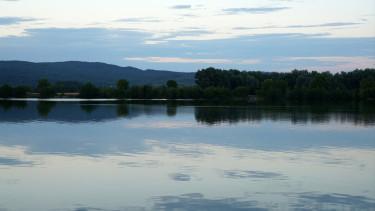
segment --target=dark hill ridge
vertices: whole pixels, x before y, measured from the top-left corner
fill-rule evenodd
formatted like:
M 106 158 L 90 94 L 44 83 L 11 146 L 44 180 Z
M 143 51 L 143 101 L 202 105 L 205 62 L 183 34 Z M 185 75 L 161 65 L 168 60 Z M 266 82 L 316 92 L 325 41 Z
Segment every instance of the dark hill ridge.
M 122 79 L 127 79 L 131 84 L 136 85 L 150 84 L 157 85 L 163 84 L 168 80 L 175 80 L 180 84 L 189 85 L 194 84 L 194 73 L 187 73 L 156 70 L 143 70 L 132 67 L 124 67 L 96 62 L 85 62 L 75 61 L 59 62 L 37 63 L 21 61 L 0 61 L 0 84 L 21 85 L 36 85 L 39 79 L 46 78 L 52 82 L 65 81 L 91 82 L 99 86 L 114 85 L 117 80 Z

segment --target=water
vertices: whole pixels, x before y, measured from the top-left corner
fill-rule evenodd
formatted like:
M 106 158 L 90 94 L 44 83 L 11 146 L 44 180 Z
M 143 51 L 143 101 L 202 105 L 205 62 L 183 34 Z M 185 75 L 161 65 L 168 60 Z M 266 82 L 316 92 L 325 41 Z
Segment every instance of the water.
M 375 113 L 370 106 L 226 106 L 155 104 L 124 104 L 113 102 L 0 102 L 0 210 L 203 210 L 375 210 Z

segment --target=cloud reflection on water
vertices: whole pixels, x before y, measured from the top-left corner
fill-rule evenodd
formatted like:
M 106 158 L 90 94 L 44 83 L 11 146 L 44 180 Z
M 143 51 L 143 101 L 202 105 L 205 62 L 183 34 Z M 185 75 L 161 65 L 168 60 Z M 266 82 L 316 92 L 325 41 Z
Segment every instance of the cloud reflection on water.
M 225 170 L 223 171 L 223 175 L 225 178 L 240 179 L 271 179 L 275 180 L 275 179 L 279 180 L 288 179 L 283 175 L 278 173 L 272 172 L 255 171 L 245 170 Z
M 172 180 L 179 181 L 190 181 L 192 179 L 190 175 L 182 173 L 174 173 L 169 175 Z
M 199 128 L 208 127 L 200 124 L 195 123 L 197 122 L 181 121 L 170 120 L 168 121 L 151 121 L 139 123 L 134 123 L 130 122 L 125 125 L 126 128 L 145 129 L 171 129 L 190 128 Z
M 22 210 L 27 206 L 33 208 L 33 199 L 22 194 L 27 189 L 37 188 L 39 193 L 52 209 L 56 198 L 64 199 L 66 205 L 77 210 L 223 210 L 266 210 L 293 209 L 299 210 L 366 209 L 374 207 L 375 190 L 369 185 L 373 183 L 374 173 L 375 143 L 373 138 L 372 113 L 367 118 L 363 111 L 356 110 L 347 112 L 330 108 L 319 111 L 307 111 L 301 108 L 279 107 L 275 108 L 259 107 L 241 107 L 229 108 L 182 106 L 176 107 L 176 113 L 167 110 L 165 105 L 122 105 L 119 113 L 117 104 L 99 104 L 92 108 L 76 103 L 58 103 L 38 113 L 37 104 L 29 102 L 27 106 L 21 105 L 0 110 L 0 181 L 17 181 L 17 185 L 0 182 L 0 206 L 7 201 Z M 321 130 L 328 125 L 331 129 Z M 336 126 L 344 129 L 333 130 Z M 281 192 L 275 193 L 275 188 Z

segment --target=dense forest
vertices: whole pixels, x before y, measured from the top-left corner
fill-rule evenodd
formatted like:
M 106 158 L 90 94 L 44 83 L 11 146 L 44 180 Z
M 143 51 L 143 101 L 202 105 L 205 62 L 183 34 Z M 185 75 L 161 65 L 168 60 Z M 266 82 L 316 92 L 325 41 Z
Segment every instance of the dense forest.
M 349 72 L 332 73 L 301 70 L 295 70 L 291 72 L 282 73 L 274 72 L 256 72 L 232 70 L 224 70 L 212 68 L 206 68 L 198 71 L 195 75 L 196 86 L 186 86 L 180 85 L 174 80 L 170 80 L 164 85 L 159 86 L 145 85 L 130 85 L 127 80 L 121 79 L 111 86 L 97 86 L 89 82 L 83 84 L 75 81 L 62 81 L 54 83 L 50 83 L 47 79 L 41 79 L 35 87 L 20 86 L 14 87 L 7 85 L 0 86 L 0 98 L 9 98 L 13 97 L 17 98 L 28 97 L 33 93 L 42 98 L 63 97 L 70 96 L 66 94 L 71 92 L 71 96 L 90 99 L 97 98 L 138 99 L 198 99 L 221 100 L 246 100 L 253 99 L 268 101 L 296 101 L 300 102 L 319 101 L 371 101 L 375 99 L 375 69 L 356 70 Z

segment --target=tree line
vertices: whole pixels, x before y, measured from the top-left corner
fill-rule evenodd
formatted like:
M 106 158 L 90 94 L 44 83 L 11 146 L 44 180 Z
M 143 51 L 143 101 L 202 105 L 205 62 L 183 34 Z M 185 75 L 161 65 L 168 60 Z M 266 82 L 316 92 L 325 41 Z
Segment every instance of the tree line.
M 261 100 L 270 101 L 285 101 L 285 100 L 302 102 L 309 101 L 344 101 L 375 100 L 375 69 L 356 70 L 349 72 L 342 72 L 336 73 L 301 70 L 294 70 L 290 72 L 283 73 L 273 72 L 254 72 L 234 70 L 226 70 L 211 68 L 207 68 L 198 71 L 195 76 L 196 85 L 188 86 L 179 86 L 175 80 L 169 80 L 166 84 L 158 86 L 146 85 L 138 86 L 130 86 L 128 81 L 124 79 L 120 79 L 113 86 L 105 87 L 98 87 L 89 82 L 84 84 L 74 81 L 51 83 L 46 79 L 40 80 L 35 88 L 23 86 L 13 87 L 6 85 L 0 86 L 0 98 L 6 98 L 13 97 L 20 98 L 25 97 L 31 92 L 39 93 L 39 98 L 47 98 L 56 97 L 58 93 L 80 93 L 77 97 L 84 98 L 111 98 L 124 99 L 128 98 L 133 99 L 208 99 L 212 100 L 235 99 L 247 99 L 251 96 Z

